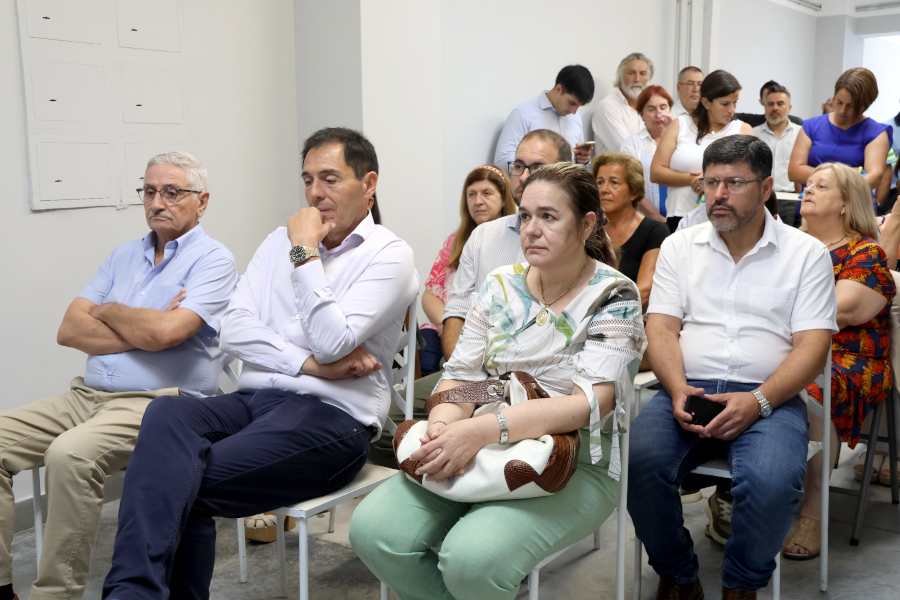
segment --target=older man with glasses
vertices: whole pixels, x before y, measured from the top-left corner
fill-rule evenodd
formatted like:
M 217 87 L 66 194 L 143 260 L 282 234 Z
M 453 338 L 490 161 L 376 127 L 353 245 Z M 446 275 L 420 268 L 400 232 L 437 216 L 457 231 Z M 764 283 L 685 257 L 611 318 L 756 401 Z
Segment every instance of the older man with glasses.
M 0 413 L 0 600 L 13 600 L 11 546 L 14 530 L 13 474 L 46 465 L 47 514 L 46 531 L 37 577 L 30 595 L 31 600 L 83 597 L 104 496 L 104 483 L 108 475 L 128 465 L 145 409 L 151 400 L 161 395 L 209 396 L 215 394 L 226 355 L 218 347 L 219 324 L 238 281 L 233 256 L 223 245 L 207 236 L 198 222 L 208 206 L 207 174 L 200 162 L 187 153 L 173 152 L 154 156 L 148 163 L 142 188 L 138 190 L 151 232 L 141 239 L 124 243 L 110 254 L 91 281 L 69 305 L 60 327 L 57 342 L 88 354 L 84 376 L 73 379 L 70 391 Z
M 700 98 L 700 90 L 704 77 L 702 71 L 698 68 L 693 66 L 689 66 L 684 68 L 679 72 L 677 86 L 677 99 L 671 111 L 672 116 L 676 118 L 683 115 L 691 114 L 698 105 Z

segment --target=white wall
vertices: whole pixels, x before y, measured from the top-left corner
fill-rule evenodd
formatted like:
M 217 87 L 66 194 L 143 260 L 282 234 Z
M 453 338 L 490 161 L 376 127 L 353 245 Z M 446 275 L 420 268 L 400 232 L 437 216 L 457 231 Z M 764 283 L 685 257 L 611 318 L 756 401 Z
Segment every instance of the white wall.
M 758 101 L 760 88 L 766 81 L 774 80 L 788 88 L 792 95 L 793 114 L 806 118 L 819 114 L 818 110 L 821 100 L 813 96 L 813 77 L 815 61 L 816 16 L 765 0 L 721 0 L 718 52 L 710 67 L 731 72 L 743 86 L 737 111 L 762 114 L 763 110 Z
M 898 61 L 900 61 L 900 36 L 865 38 L 864 43 L 864 53 L 862 65 L 874 73 L 878 82 L 879 96 L 865 114 L 870 117 L 880 122 L 893 118 L 900 110 L 900 73 L 898 73 Z
M 298 161 L 294 64 L 293 6 L 283 0 L 183 0 L 185 32 L 182 48 L 189 66 L 185 86 L 187 113 L 187 149 L 205 163 L 210 173 L 211 204 L 202 222 L 206 232 L 232 249 L 241 272 L 266 234 L 283 223 L 301 204 Z M 3 123 L 0 138 L 0 245 L 2 249 L 4 290 L 0 297 L 0 361 L 6 374 L 0 410 L 65 391 L 71 379 L 83 373 L 85 355 L 56 345 L 56 332 L 67 305 L 87 283 L 107 254 L 119 243 L 145 235 L 147 228 L 141 207 L 76 209 L 33 213 L 28 209 L 24 96 L 15 0 L 0 2 L 0 114 Z

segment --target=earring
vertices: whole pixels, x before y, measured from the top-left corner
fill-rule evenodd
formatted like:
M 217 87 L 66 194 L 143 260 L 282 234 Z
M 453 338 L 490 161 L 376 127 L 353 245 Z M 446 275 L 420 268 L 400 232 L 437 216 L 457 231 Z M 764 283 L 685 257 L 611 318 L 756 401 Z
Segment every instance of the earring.
M 843 215 L 845 214 L 845 211 L 843 207 L 840 214 Z

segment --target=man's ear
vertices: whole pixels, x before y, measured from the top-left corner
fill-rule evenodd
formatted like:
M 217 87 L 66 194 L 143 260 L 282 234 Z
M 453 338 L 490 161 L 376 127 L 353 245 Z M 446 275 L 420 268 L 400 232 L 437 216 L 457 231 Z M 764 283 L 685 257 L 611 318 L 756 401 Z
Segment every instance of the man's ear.
M 208 205 L 210 194 L 208 191 L 202 193 L 198 195 L 199 205 L 197 217 L 198 219 L 202 217 Z
M 372 198 L 375 193 L 377 183 L 378 175 L 375 171 L 370 171 L 362 178 L 363 188 L 363 195 L 367 202 Z
M 563 92 L 562 85 L 560 84 L 556 84 L 553 89 L 552 91 L 558 95 L 561 95 Z
M 771 175 L 762 181 L 761 185 L 764 201 L 764 202 L 768 200 L 772 193 L 774 186 L 774 179 Z

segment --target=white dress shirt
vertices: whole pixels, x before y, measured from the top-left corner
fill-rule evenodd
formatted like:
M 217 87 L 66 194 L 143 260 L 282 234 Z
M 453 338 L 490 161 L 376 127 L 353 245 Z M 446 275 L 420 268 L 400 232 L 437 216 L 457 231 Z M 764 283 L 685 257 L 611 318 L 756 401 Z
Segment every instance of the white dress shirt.
M 582 120 L 580 115 L 576 113 L 563 116 L 559 116 L 549 99 L 546 90 L 537 97 L 530 99 L 517 106 L 506 119 L 496 146 L 494 158 L 494 164 L 505 170 L 508 163 L 514 160 L 516 150 L 523 137 L 529 132 L 539 129 L 549 129 L 559 134 L 573 147 L 585 141 Z
M 682 320 L 679 344 L 682 352 L 687 379 L 760 383 L 767 380 L 793 349 L 792 334 L 805 330 L 822 329 L 837 333 L 836 313 L 837 309 L 832 262 L 827 248 L 813 237 L 776 221 L 766 212 L 764 233 L 751 251 L 735 265 L 724 242 L 709 222 L 673 234 L 664 241 L 658 258 L 647 312 L 670 315 Z
M 291 246 L 285 227 L 277 228 L 259 247 L 240 281 L 222 321 L 221 348 L 245 362 L 237 386 L 242 389 L 277 389 L 312 395 L 347 412 L 363 425 L 376 427 L 379 435 L 390 405 L 391 368 L 406 310 L 419 289 L 411 248 L 387 229 L 376 225 L 369 214 L 338 247 L 327 251 L 320 243 L 321 259 L 309 261 L 295 268 L 289 257 Z M 384 368 L 365 377 L 334 381 L 305 374 L 300 369 L 311 355 L 321 364 L 332 363 L 344 357 L 360 345 L 380 361 Z
M 628 154 L 638 159 L 642 163 L 645 189 L 645 196 L 658 211 L 660 207 L 660 198 L 659 185 L 650 181 L 650 169 L 657 146 L 645 126 L 641 131 L 625 139 L 620 149 L 621 152 Z
M 626 138 L 640 131 L 643 126 L 643 122 L 637 111 L 630 106 L 626 98 L 617 86 L 613 91 L 599 102 L 592 118 L 592 122 L 596 154 L 607 152 L 618 152 Z
M 502 266 L 526 262 L 521 247 L 518 214 L 505 216 L 482 224 L 475 228 L 463 248 L 458 268 L 446 302 L 442 320 L 452 317 L 466 319 L 474 295 L 491 272 Z
M 774 191 L 779 192 L 795 192 L 795 184 L 789 180 L 788 175 L 789 160 L 798 134 L 803 127 L 787 120 L 787 124 L 780 138 L 773 132 L 767 122 L 753 128 L 754 134 L 769 146 L 773 154 L 773 165 L 772 174 L 775 184 Z
M 676 95 L 675 102 L 671 110 L 671 115 L 675 118 L 679 117 L 683 115 L 688 115 L 688 112 L 681 102 L 679 97 Z

